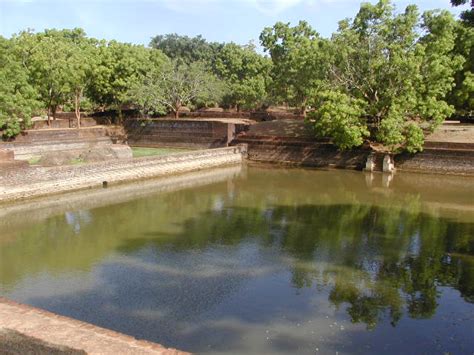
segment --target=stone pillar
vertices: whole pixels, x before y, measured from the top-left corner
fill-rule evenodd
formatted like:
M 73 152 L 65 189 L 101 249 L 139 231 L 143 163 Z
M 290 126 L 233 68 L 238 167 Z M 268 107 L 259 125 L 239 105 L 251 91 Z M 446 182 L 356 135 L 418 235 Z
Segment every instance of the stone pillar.
M 375 155 L 374 153 L 370 153 L 368 157 L 366 162 L 365 169 L 363 170 L 373 172 L 375 169 Z
M 227 125 L 227 146 L 229 146 L 229 144 L 235 137 L 235 133 L 236 129 L 235 124 L 229 123 Z
M 393 157 L 388 154 L 384 156 L 383 163 L 383 172 L 386 172 L 391 173 L 395 171 L 395 169 Z

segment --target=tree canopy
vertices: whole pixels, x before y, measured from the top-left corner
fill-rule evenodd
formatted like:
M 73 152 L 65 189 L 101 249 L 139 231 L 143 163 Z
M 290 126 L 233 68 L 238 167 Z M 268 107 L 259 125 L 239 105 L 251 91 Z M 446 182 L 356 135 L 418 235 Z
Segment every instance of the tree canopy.
M 166 61 L 159 70 L 154 70 L 150 71 L 139 81 L 132 86 L 129 91 L 129 99 L 137 104 L 144 115 L 147 116 L 151 113 L 161 113 L 171 110 L 174 114 L 175 118 L 179 118 L 179 112 L 182 107 L 198 103 L 206 103 L 212 101 L 217 102 L 220 98 L 219 94 L 223 91 L 220 87 L 220 82 L 211 73 L 207 71 L 205 65 L 201 62 L 193 62 L 188 64 L 178 59 Z
M 46 115 L 54 119 L 58 110 L 74 109 L 79 127 L 82 110 L 117 110 L 120 114 L 123 107 L 139 108 L 144 116 L 171 113 L 177 117 L 181 106 L 195 108 L 212 105 L 241 110 L 256 110 L 275 104 L 283 104 L 299 111 L 315 129 L 316 135 L 328 137 L 341 149 L 351 149 L 367 142 L 381 144 L 387 150 L 416 152 L 422 149 L 425 135 L 451 115 L 472 116 L 474 104 L 474 28 L 466 11 L 457 21 L 449 12 L 433 10 L 420 14 L 416 6 L 410 5 L 402 12 L 396 11 L 389 0 L 380 0 L 377 4 L 364 3 L 354 18 L 341 21 L 338 30 L 329 38 L 323 38 L 307 22 L 301 21 L 293 27 L 290 23 L 277 22 L 274 26 L 263 29 L 260 38 L 263 54 L 252 44 L 219 43 L 206 41 L 202 36 L 191 37 L 174 34 L 157 35 L 153 37 L 148 47 L 115 41 L 100 40 L 88 37 L 82 29 L 60 30 L 51 29 L 40 32 L 24 31 L 0 41 L 0 128 L 4 136 L 14 136 L 27 126 L 32 115 Z M 452 0 L 453 5 L 463 5 L 465 0 Z
M 460 69 L 464 59 L 453 52 L 455 44 L 457 23 L 447 11 L 427 11 L 420 17 L 416 7 L 410 4 L 403 13 L 396 14 L 392 5 L 387 0 L 382 0 L 375 5 L 364 3 L 357 15 L 352 21 L 346 20 L 340 22 L 339 29 L 332 37 L 330 46 L 332 54 L 327 79 L 327 89 L 319 91 L 314 97 L 315 110 L 311 115 L 317 132 L 334 138 L 336 144 L 342 148 L 349 148 L 363 144 L 363 137 L 369 137 L 369 130 L 371 139 L 384 145 L 392 151 L 403 149 L 413 152 L 421 150 L 424 140 L 424 133 L 432 130 L 453 113 L 455 109 L 446 102 L 446 96 L 454 85 L 454 73 Z M 423 33 L 418 32 L 419 27 L 423 29 Z
M 28 72 L 22 62 L 21 53 L 16 50 L 13 42 L 6 39 L 0 36 L 0 130 L 3 129 L 3 135 L 8 138 L 17 135 L 22 129 L 28 127 L 33 111 L 39 106 L 38 97 L 38 93 L 32 85 L 28 81 Z

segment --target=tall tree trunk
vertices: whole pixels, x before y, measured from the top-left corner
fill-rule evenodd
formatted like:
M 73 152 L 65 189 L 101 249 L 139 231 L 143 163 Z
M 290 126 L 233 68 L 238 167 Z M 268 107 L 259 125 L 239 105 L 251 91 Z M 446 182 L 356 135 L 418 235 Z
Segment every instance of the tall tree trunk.
M 305 118 L 306 118 L 307 110 L 307 99 L 305 98 L 302 103 L 301 108 L 301 115 Z
M 49 104 L 48 108 L 47 117 L 47 121 L 48 127 L 51 126 L 51 121 L 50 117 L 51 113 L 51 108 Z
M 56 116 L 57 106 L 56 104 L 52 106 L 52 116 L 54 121 L 56 120 Z
M 121 124 L 122 122 L 123 115 L 122 111 L 122 108 L 120 104 L 117 105 L 118 118 L 118 122 L 116 123 Z
M 177 100 L 175 103 L 175 110 L 174 108 L 175 115 L 175 119 L 178 119 L 179 117 L 179 111 L 181 107 L 181 103 L 180 100 Z
M 80 106 L 82 94 L 82 89 L 78 89 L 75 93 L 75 114 L 77 122 L 77 128 L 80 128 L 81 124 L 81 119 Z
M 305 118 L 306 118 L 307 110 L 306 105 L 303 105 L 301 109 L 301 115 Z
M 52 90 L 50 87 L 49 91 L 49 95 L 48 112 L 47 111 L 48 118 L 47 116 L 48 122 L 48 126 L 51 126 L 51 119 L 50 119 L 52 112 L 52 100 L 53 102 L 52 95 Z

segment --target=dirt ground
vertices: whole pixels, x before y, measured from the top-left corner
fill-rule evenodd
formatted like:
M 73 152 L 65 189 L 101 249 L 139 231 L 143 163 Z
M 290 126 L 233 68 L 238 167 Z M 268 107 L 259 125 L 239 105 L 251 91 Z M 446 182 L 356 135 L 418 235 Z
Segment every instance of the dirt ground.
M 251 126 L 247 134 L 251 135 L 266 136 L 289 137 L 314 137 L 312 130 L 303 120 L 298 120 L 287 119 L 283 120 L 277 120 L 257 123 Z M 474 143 L 474 124 L 464 124 L 457 121 L 449 121 L 437 128 L 433 134 L 429 135 L 426 139 L 427 141 L 436 142 L 471 143 Z
M 464 124 L 457 121 L 443 122 L 445 123 L 436 129 L 434 133 L 428 136 L 426 140 L 433 142 L 442 142 L 465 143 L 474 143 L 474 124 Z
M 266 136 L 289 137 L 314 137 L 314 134 L 310 126 L 306 124 L 303 120 L 283 119 L 284 120 L 279 120 L 260 122 L 251 126 L 247 134 L 251 135 Z

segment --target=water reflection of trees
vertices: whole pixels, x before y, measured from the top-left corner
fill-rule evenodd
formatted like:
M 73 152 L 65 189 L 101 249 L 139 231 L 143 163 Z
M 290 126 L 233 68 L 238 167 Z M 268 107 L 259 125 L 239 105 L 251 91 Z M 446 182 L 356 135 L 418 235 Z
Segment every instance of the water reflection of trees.
M 182 237 L 166 241 L 154 239 L 142 240 L 140 244 L 158 243 L 160 247 L 176 249 L 205 248 L 211 244 L 237 245 L 246 239 L 255 240 L 267 247 L 275 247 L 281 250 L 281 258 L 287 262 L 292 274 L 292 283 L 295 288 L 310 287 L 314 285 L 331 287 L 329 299 L 336 307 L 345 307 L 353 322 L 362 322 L 372 329 L 380 319 L 388 317 L 394 326 L 405 312 L 411 318 L 429 318 L 435 313 L 441 286 L 449 286 L 459 290 L 465 301 L 474 302 L 474 223 L 459 223 L 449 219 L 433 217 L 408 206 L 390 208 L 359 204 L 343 205 L 332 205 L 278 206 L 266 209 L 236 208 L 209 211 L 196 218 L 186 220 Z M 134 243 L 133 248 L 141 246 Z
M 297 290 L 313 286 L 330 288 L 329 300 L 337 307 L 344 308 L 354 322 L 362 322 L 372 329 L 381 318 L 388 318 L 394 325 L 405 315 L 416 318 L 430 317 L 435 313 L 440 287 L 444 285 L 456 288 L 467 302 L 474 302 L 474 223 L 460 222 L 468 220 L 469 212 L 461 219 L 452 219 L 424 213 L 426 208 L 417 194 L 397 195 L 396 203 L 382 196 L 368 194 L 363 179 L 351 174 L 347 179 L 330 174 L 317 176 L 318 180 L 308 172 L 288 172 L 288 178 L 269 172 L 252 177 L 252 184 L 238 180 L 231 188 L 226 184 L 208 186 L 95 209 L 85 216 L 77 215 L 74 219 L 57 216 L 16 233 L 15 238 L 5 239 L 0 258 L 0 282 L 4 285 L 13 284 L 23 277 L 42 271 L 89 270 L 107 256 L 117 251 L 127 253 L 146 247 L 158 248 L 159 252 L 204 249 L 223 245 L 238 247 L 248 242 L 266 248 L 273 248 L 280 259 L 275 260 L 291 271 L 291 283 Z M 309 180 L 319 187 L 313 190 L 306 185 Z

